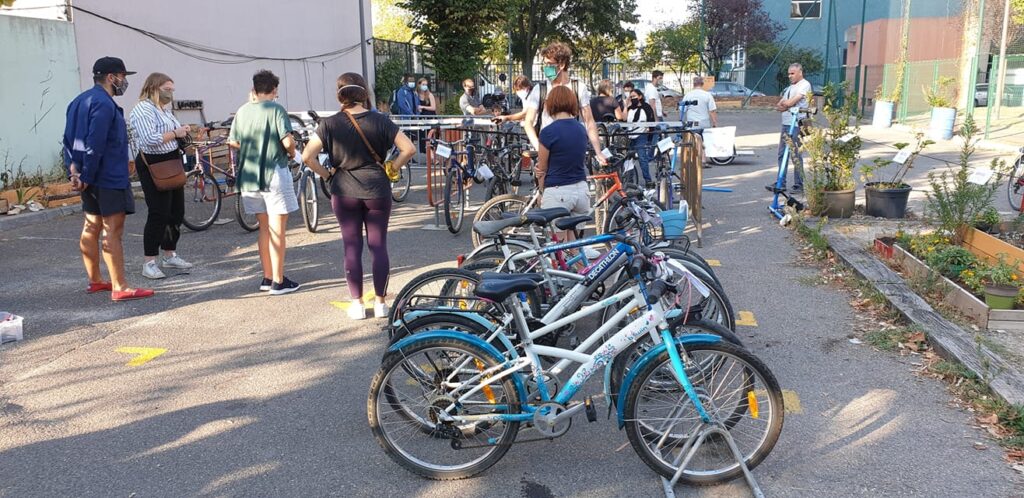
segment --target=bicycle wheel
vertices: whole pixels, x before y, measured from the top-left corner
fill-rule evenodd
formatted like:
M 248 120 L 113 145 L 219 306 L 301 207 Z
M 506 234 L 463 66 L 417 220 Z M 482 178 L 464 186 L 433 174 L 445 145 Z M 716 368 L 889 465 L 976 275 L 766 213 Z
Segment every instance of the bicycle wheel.
M 375 438 L 391 459 L 411 472 L 431 479 L 442 480 L 462 479 L 482 472 L 500 460 L 514 442 L 519 426 L 519 422 L 507 422 L 497 418 L 500 414 L 512 414 L 521 401 L 510 376 L 460 400 L 457 406 L 453 401 L 463 393 L 482 384 L 481 379 L 475 379 L 480 372 L 499 365 L 498 361 L 480 348 L 460 339 L 439 338 L 426 341 L 386 356 L 371 384 L 367 402 L 368 421 Z M 487 420 L 457 422 L 450 418 L 468 415 L 491 415 L 495 417 Z M 429 380 L 409 371 L 426 371 L 432 374 Z M 431 432 L 422 431 L 423 423 L 428 421 L 435 427 Z M 418 414 L 420 419 L 410 421 L 407 417 L 409 412 Z
M 246 213 L 243 205 L 241 193 L 235 194 L 236 200 L 235 204 L 236 216 L 236 220 L 241 227 L 250 232 L 255 231 L 259 229 L 259 219 L 253 214 Z
M 183 223 L 189 229 L 195 231 L 203 231 L 211 226 L 219 215 L 222 199 L 222 193 L 216 180 L 210 173 L 205 173 L 200 170 L 193 170 L 188 172 L 184 189 L 185 205 Z
M 435 307 L 456 306 L 465 309 L 479 305 L 482 301 L 461 301 L 456 298 L 473 297 L 476 285 L 480 280 L 480 276 L 475 272 L 458 268 L 442 268 L 420 274 L 407 283 L 396 295 L 389 312 L 388 323 L 393 324 L 401 317 L 413 296 L 431 296 L 435 299 L 425 298 L 419 298 L 416 304 L 420 307 Z
M 302 208 L 302 214 L 304 222 L 308 231 L 313 233 L 317 232 L 319 220 L 318 215 L 319 211 L 318 194 L 318 190 L 316 178 L 312 173 L 304 173 L 299 182 L 299 203 Z
M 1022 203 L 1024 200 L 1024 154 L 1016 162 L 1008 178 L 1007 191 L 1007 195 L 1010 206 L 1017 211 L 1021 211 Z
M 445 219 L 448 229 L 451 233 L 456 234 L 461 230 L 465 209 L 465 192 L 461 174 L 457 167 L 451 167 L 446 176 L 444 199 L 444 207 Z
M 763 461 L 774 447 L 782 430 L 784 415 L 782 392 L 773 374 L 757 357 L 743 349 L 720 341 L 715 344 L 688 345 L 683 356 L 685 372 L 712 421 L 727 427 L 747 466 L 753 468 Z M 675 378 L 668 352 L 664 351 L 638 371 L 627 393 L 624 410 L 627 436 L 635 451 L 648 466 L 664 477 L 671 478 L 684 460 L 683 448 L 690 439 L 696 437 L 704 426 L 694 404 Z M 741 475 L 742 470 L 722 436 L 710 435 L 696 450 L 681 476 L 681 480 L 691 485 L 709 485 L 724 482 Z
M 412 172 L 410 163 L 407 162 L 399 171 L 399 179 L 396 181 L 391 183 L 392 193 L 392 197 L 395 202 L 401 202 L 405 200 L 411 190 Z
M 503 213 L 509 212 L 514 213 L 523 213 L 529 201 L 528 197 L 512 194 L 506 194 L 494 197 L 482 204 L 474 216 L 473 222 L 496 220 L 501 219 Z M 474 248 L 478 246 L 485 240 L 474 231 L 471 231 L 471 237 Z

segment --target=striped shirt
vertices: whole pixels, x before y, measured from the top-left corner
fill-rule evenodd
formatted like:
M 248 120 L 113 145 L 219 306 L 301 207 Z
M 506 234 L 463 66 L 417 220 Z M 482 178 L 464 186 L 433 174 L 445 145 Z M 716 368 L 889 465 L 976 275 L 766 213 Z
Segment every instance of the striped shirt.
M 132 110 L 129 117 L 130 126 L 133 132 L 136 146 L 138 150 L 133 149 L 132 154 L 134 158 L 139 151 L 150 155 L 170 153 L 178 149 L 177 140 L 172 140 L 165 143 L 163 139 L 163 133 L 172 132 L 181 125 L 170 110 L 159 108 L 148 99 L 139 102 Z

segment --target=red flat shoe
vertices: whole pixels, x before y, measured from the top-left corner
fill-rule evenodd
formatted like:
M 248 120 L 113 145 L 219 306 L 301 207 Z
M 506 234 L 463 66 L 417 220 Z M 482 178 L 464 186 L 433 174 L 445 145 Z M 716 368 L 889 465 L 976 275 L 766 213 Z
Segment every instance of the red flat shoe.
M 112 291 L 112 284 L 109 282 L 90 282 L 87 288 L 86 292 L 90 294 L 103 291 Z
M 154 291 L 149 289 L 128 289 L 121 291 L 112 291 L 112 295 L 111 297 L 112 301 L 123 301 L 147 298 L 154 295 Z

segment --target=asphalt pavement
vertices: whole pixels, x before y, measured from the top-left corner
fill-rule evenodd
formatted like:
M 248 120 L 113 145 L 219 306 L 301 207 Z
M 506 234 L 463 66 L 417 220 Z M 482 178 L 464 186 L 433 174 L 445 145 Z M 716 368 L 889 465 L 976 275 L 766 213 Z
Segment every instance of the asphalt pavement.
M 467 497 L 658 496 L 663 492 L 657 476 L 640 461 L 601 404 L 596 424 L 578 416 L 568 434 L 556 440 L 515 445 L 497 465 L 473 479 L 447 482 L 428 481 L 409 473 L 387 458 L 371 435 L 366 418 L 366 392 L 386 345 L 378 321 L 351 322 L 334 302 L 346 302 L 340 233 L 323 204 L 326 229 L 311 235 L 294 215 L 288 235 L 287 276 L 303 284 L 301 291 L 276 298 L 257 292 L 259 266 L 254 237 L 232 222 L 200 233 L 184 232 L 178 252 L 197 266 L 190 274 L 175 274 L 159 282 L 144 282 L 141 276 L 143 211 L 128 218 L 126 246 L 132 284 L 154 284 L 154 299 L 113 304 L 106 295 L 85 295 L 86 281 L 76 245 L 81 218 L 74 216 L 0 233 L 0 309 L 25 316 L 25 341 L 0 347 L 0 497 L 57 496 L 463 496 Z M 913 361 L 849 342 L 854 312 L 844 292 L 804 283 L 818 270 L 795 263 L 799 244 L 765 210 L 771 196 L 762 187 L 774 179 L 779 116 L 765 112 L 724 112 L 721 122 L 739 125 L 739 146 L 756 152 L 732 165 L 706 169 L 705 185 L 733 188 L 733 193 L 706 193 L 703 256 L 721 262 L 717 271 L 736 310 L 748 313 L 738 335 L 773 371 L 786 391 L 787 415 L 776 450 L 754 471 L 767 496 L 949 496 L 1022 497 L 1024 481 L 1003 462 L 1000 447 L 974 426 L 972 414 L 952 406 L 943 384 L 913 375 Z M 420 229 L 434 219 L 421 184 L 396 208 L 389 237 L 393 292 L 423 270 L 453 265 L 456 255 L 470 249 L 468 226 L 458 235 Z M 713 487 L 676 489 L 693 497 L 746 496 L 741 481 Z M 145 348 L 153 358 L 138 367 L 127 365 L 141 351 L 122 348 Z M 921 161 L 911 180 L 922 181 L 924 170 L 943 164 Z M 953 147 L 935 147 L 937 156 L 953 158 Z M 890 132 L 870 131 L 871 137 L 890 138 Z M 601 386 L 592 380 L 586 389 L 595 394 Z

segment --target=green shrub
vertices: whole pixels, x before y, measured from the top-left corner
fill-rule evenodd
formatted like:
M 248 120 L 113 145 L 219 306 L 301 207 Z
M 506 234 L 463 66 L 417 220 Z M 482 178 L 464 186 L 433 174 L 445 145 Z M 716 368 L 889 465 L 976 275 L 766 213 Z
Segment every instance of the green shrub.
M 937 271 L 948 278 L 954 279 L 958 278 L 963 271 L 974 266 L 977 262 L 976 257 L 966 249 L 959 246 L 947 245 L 936 251 L 929 254 L 925 257 L 925 261 L 933 270 Z

